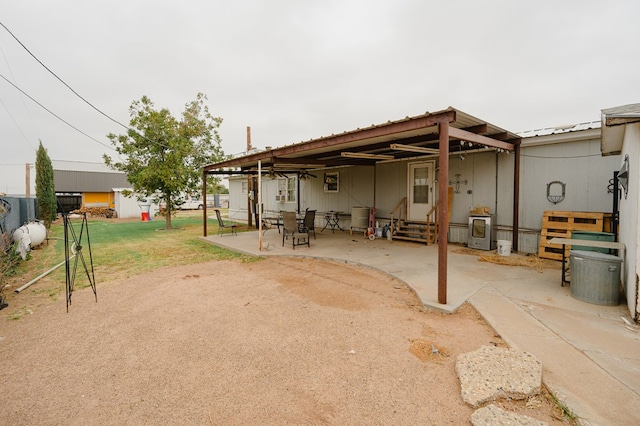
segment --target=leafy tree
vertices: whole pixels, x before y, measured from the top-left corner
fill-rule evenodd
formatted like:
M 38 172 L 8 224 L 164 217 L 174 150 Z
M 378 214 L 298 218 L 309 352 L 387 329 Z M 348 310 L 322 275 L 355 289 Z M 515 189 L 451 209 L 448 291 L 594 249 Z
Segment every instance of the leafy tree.
M 207 194 L 229 194 L 229 191 L 227 187 L 218 180 L 219 181 L 211 182 L 207 181 Z
M 44 222 L 46 229 L 50 229 L 51 223 L 56 219 L 57 213 L 57 201 L 55 193 L 53 170 L 52 164 L 46 150 L 40 141 L 39 147 L 37 151 L 35 169 L 36 167 L 36 189 L 37 207 L 38 213 L 37 217 Z
M 115 161 L 107 155 L 103 157 L 108 167 L 125 172 L 136 193 L 160 203 L 166 222 L 166 229 L 171 229 L 171 217 L 177 206 L 183 193 L 191 193 L 202 188 L 202 170 L 205 165 L 220 161 L 224 156 L 221 146 L 221 140 L 218 130 L 222 122 L 222 118 L 212 117 L 205 102 L 207 97 L 199 92 L 196 99 L 186 104 L 180 119 L 174 118 L 168 109 L 156 109 L 152 101 L 146 96 L 132 103 L 129 109 L 130 115 L 130 127 L 127 133 L 122 135 L 108 134 L 120 157 L 120 161 Z

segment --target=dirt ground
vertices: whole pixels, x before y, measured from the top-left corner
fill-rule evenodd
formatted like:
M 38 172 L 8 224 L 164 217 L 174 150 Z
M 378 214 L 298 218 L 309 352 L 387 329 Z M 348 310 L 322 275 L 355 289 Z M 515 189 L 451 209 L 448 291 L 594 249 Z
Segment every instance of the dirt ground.
M 221 261 L 160 270 L 141 276 L 103 283 L 98 280 L 96 302 L 90 288 L 74 292 L 70 312 L 66 313 L 64 295 L 55 301 L 37 291 L 38 284 L 9 298 L 10 306 L 0 312 L 0 379 L 3 401 L 0 425 L 156 425 L 160 424 L 201 425 L 421 425 L 468 424 L 473 410 L 463 402 L 454 368 L 457 355 L 490 344 L 505 345 L 469 304 L 450 315 L 424 311 L 412 291 L 396 280 L 372 270 L 330 261 L 281 257 L 248 263 Z M 501 406 L 552 424 L 561 424 L 557 410 L 545 393 L 527 401 L 500 401 Z

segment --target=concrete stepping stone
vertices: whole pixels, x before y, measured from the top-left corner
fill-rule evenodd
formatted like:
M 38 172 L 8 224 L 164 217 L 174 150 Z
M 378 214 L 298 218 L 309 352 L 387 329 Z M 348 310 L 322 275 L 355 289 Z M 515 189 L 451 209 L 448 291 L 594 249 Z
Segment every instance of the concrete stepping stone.
M 475 411 L 472 415 L 470 420 L 473 426 L 548 426 L 548 422 L 541 421 L 528 416 L 514 413 L 504 410 L 496 405 L 491 404 Z
M 524 352 L 520 352 L 506 348 L 491 346 L 483 346 L 475 351 L 458 355 L 455 368 L 456 372 L 461 384 L 461 391 L 464 401 L 473 407 L 478 407 L 485 403 L 502 398 L 523 399 L 540 393 L 542 382 L 542 364 L 534 355 Z

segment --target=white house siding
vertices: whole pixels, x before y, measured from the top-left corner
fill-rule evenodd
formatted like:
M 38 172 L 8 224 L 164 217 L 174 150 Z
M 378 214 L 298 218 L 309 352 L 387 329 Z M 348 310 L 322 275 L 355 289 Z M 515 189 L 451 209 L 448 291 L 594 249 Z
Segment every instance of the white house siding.
M 497 194 L 498 189 L 496 177 L 497 169 L 496 162 L 499 157 L 493 152 L 481 152 L 466 155 L 463 161 L 459 155 L 451 155 L 449 162 L 449 178 L 448 185 L 453 187 L 453 192 L 450 217 L 450 223 L 467 226 L 469 211 L 475 207 L 489 207 L 491 214 L 496 214 L 496 203 L 502 194 Z M 496 218 L 499 224 L 500 218 Z
M 557 141 L 540 145 L 526 146 L 526 139 L 521 149 L 519 216 L 519 251 L 533 253 L 537 252 L 543 213 L 548 210 L 606 212 L 612 212 L 613 194 L 606 192 L 614 171 L 619 169 L 620 156 L 603 157 L 600 152 L 600 138 L 580 139 L 577 131 L 568 142 Z M 498 239 L 512 239 L 511 230 L 513 219 L 513 189 L 514 155 L 505 153 L 481 152 L 467 155 L 463 161 L 458 154 L 450 156 L 449 180 L 454 188 L 456 180 L 461 181 L 458 193 L 453 193 L 449 238 L 451 242 L 466 243 L 468 237 L 467 222 L 470 207 L 483 206 L 489 207 L 491 213 L 495 214 L 498 227 Z M 566 184 L 566 199 L 555 205 L 547 199 L 547 183 L 560 180 Z M 589 135 L 600 133 L 593 130 Z
M 619 170 L 622 165 L 625 155 L 629 155 L 629 172 L 628 193 L 626 197 L 622 196 L 620 201 L 619 210 L 620 216 L 619 241 L 626 245 L 626 253 L 624 261 L 625 294 L 629 311 L 634 319 L 638 321 L 640 306 L 638 295 L 638 283 L 640 259 L 640 253 L 638 249 L 640 242 L 640 232 L 638 212 L 640 200 L 640 153 L 640 123 L 626 124 L 621 157 L 617 156 L 616 170 Z
M 381 163 L 376 166 L 376 198 L 375 202 L 377 211 L 377 216 L 381 218 L 389 218 L 392 210 L 403 198 L 407 196 L 408 178 L 407 162 L 403 162 Z
M 612 212 L 613 194 L 606 192 L 614 171 L 619 169 L 620 156 L 602 157 L 600 147 L 599 129 L 592 129 L 587 132 L 573 132 L 570 136 L 560 135 L 555 138 L 547 136 L 547 142 L 538 145 L 536 138 L 526 138 L 521 149 L 519 216 L 519 251 L 533 253 L 538 251 L 543 212 L 549 210 L 603 212 Z M 468 239 L 468 217 L 470 208 L 481 206 L 488 207 L 491 213 L 495 214 L 498 227 L 498 239 L 512 240 L 514 155 L 483 150 L 463 156 L 452 154 L 449 161 L 449 183 L 454 189 L 451 210 L 449 237 L 450 242 L 466 243 Z M 547 199 L 547 183 L 557 180 L 566 183 L 566 199 L 555 205 Z M 457 180 L 459 192 L 455 192 Z
M 135 196 L 128 197 L 123 194 L 123 189 L 118 188 L 114 188 L 114 207 L 118 217 L 121 218 L 132 218 L 136 217 L 141 218 L 141 214 L 143 209 Z M 149 208 L 150 217 L 153 219 L 159 208 L 157 204 L 152 204 Z
M 522 149 L 521 166 L 521 209 L 520 222 L 524 227 L 540 229 L 543 212 L 549 210 L 599 212 L 612 212 L 613 194 L 608 192 L 608 186 L 615 170 L 619 168 L 619 156 L 601 157 L 599 138 L 590 140 L 531 147 Z M 566 183 L 566 195 L 564 201 L 554 204 L 546 199 L 547 184 L 553 181 L 560 181 Z
M 599 129 L 590 129 L 540 137 L 525 138 L 522 143 L 520 170 L 519 251 L 533 253 L 538 251 L 543 214 L 545 210 L 612 212 L 613 195 L 607 192 L 609 181 L 620 166 L 620 156 L 603 157 L 600 152 Z M 458 180 L 458 192 L 453 193 L 449 233 L 449 242 L 466 243 L 468 238 L 468 218 L 470 209 L 480 206 L 488 207 L 495 216 L 498 227 L 497 239 L 512 240 L 514 155 L 482 149 L 465 155 L 463 160 L 459 154 L 452 153 L 449 162 L 449 178 L 447 183 L 455 189 Z M 376 166 L 348 167 L 312 171 L 316 178 L 300 181 L 300 209 L 310 208 L 322 212 L 332 210 L 350 213 L 352 207 L 371 207 L 375 204 L 381 223 L 390 216 L 391 210 L 407 195 L 408 163 L 416 161 L 436 161 L 435 157 L 425 157 L 404 161 L 380 162 Z M 246 182 L 246 177 L 230 178 L 230 216 L 237 220 L 246 220 L 246 194 L 241 194 L 241 182 Z M 263 177 L 263 201 L 265 210 L 297 210 L 297 203 L 276 203 L 277 181 Z M 557 180 L 566 183 L 566 199 L 555 205 L 546 199 L 547 183 Z M 339 191 L 335 193 L 324 192 L 323 179 L 325 172 L 339 172 Z M 434 181 L 434 195 L 437 199 L 437 185 Z M 343 222 L 348 228 L 349 224 L 345 217 Z M 324 220 L 319 216 L 318 225 Z
M 300 181 L 300 210 L 313 209 L 318 211 L 317 225 L 323 225 L 323 220 L 322 212 L 331 211 L 339 211 L 349 215 L 352 207 L 357 206 L 371 207 L 373 203 L 373 179 L 374 167 L 346 167 L 311 171 L 315 178 L 311 177 Z M 247 181 L 247 177 L 230 177 L 229 182 L 229 216 L 234 219 L 244 221 L 247 217 L 247 194 L 242 194 L 242 183 Z M 262 181 L 262 194 L 263 210 L 268 211 L 296 211 L 298 207 L 298 200 L 290 202 L 280 202 L 276 200 L 278 180 L 263 176 Z M 339 173 L 339 190 L 335 192 L 324 192 L 324 176 L 325 172 Z M 344 217 L 342 223 L 348 227 L 349 223 L 348 217 Z
M 247 183 L 247 176 L 240 176 L 238 177 L 229 177 L 229 191 L 230 195 L 229 200 L 229 208 L 228 213 L 230 218 L 234 220 L 247 220 L 247 193 L 242 190 L 243 183 Z

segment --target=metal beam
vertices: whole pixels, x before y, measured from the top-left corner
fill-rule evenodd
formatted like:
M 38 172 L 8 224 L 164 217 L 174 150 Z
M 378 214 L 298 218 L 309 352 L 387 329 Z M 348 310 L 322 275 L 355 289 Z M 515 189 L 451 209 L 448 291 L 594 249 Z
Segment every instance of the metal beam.
M 429 154 L 438 154 L 440 151 L 436 148 L 429 148 L 409 145 L 399 144 L 394 143 L 390 145 L 390 149 L 416 153 Z
M 274 166 L 278 166 L 295 165 L 296 167 L 305 166 L 313 167 L 324 166 L 326 162 L 313 159 L 305 158 L 284 158 L 274 157 L 272 161 Z
M 279 148 L 261 152 L 235 159 L 228 160 L 214 164 L 205 167 L 205 171 L 227 167 L 234 167 L 271 158 L 304 153 L 310 150 L 325 148 L 339 147 L 340 145 L 396 134 L 413 131 L 438 125 L 441 122 L 455 122 L 456 114 L 455 110 L 446 110 L 442 112 L 433 114 L 426 114 L 422 116 L 409 118 L 403 120 L 375 126 L 364 129 L 359 129 L 349 132 L 299 143 Z
M 447 304 L 447 296 L 448 240 L 448 229 L 449 225 L 448 210 L 448 191 L 449 157 L 449 133 L 450 127 L 447 121 L 439 123 L 439 150 L 438 192 L 439 196 L 437 212 L 438 210 L 438 302 L 441 304 Z
M 510 151 L 514 151 L 514 144 L 500 141 L 464 130 L 450 127 L 449 132 L 449 137 L 464 140 L 475 144 L 479 144 L 491 147 L 503 149 Z

